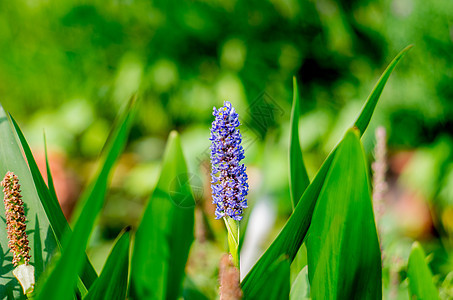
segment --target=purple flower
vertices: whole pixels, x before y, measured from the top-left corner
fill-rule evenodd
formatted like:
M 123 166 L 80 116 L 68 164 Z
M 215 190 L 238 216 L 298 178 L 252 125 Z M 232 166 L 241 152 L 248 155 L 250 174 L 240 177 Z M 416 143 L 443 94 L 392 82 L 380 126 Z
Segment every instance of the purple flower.
M 211 183 L 213 203 L 216 204 L 216 219 L 228 216 L 237 221 L 242 219 L 243 209 L 247 207 L 247 202 L 246 198 L 248 191 L 246 168 L 240 161 L 244 158 L 244 151 L 241 145 L 242 137 L 238 128 L 239 124 L 238 115 L 230 102 L 225 101 L 224 106 L 218 109 L 214 107 L 212 112 L 216 119 L 212 122 L 211 135 L 211 159 L 212 169 L 211 173 L 212 179 Z

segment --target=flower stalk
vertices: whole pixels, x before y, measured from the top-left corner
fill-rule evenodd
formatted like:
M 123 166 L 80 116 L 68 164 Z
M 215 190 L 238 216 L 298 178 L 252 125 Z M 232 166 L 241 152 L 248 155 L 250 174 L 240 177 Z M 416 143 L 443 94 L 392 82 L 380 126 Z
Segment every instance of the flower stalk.
M 16 267 L 13 271 L 14 276 L 17 278 L 21 285 L 25 294 L 32 293 L 34 286 L 34 268 L 29 264 L 30 260 L 30 250 L 28 238 L 26 231 L 26 222 L 24 209 L 24 205 L 22 198 L 19 181 L 18 177 L 12 172 L 7 172 L 1 184 L 3 186 L 4 200 L 8 240 L 9 240 L 8 245 L 13 256 L 12 264 Z

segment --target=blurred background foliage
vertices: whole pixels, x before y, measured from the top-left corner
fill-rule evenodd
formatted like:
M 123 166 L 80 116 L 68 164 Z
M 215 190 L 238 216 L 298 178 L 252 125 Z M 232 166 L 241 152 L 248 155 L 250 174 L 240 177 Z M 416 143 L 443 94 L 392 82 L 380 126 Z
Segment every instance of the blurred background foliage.
M 252 261 L 269 244 L 291 212 L 288 184 L 288 157 L 289 123 L 292 94 L 292 77 L 297 76 L 302 100 L 300 129 L 302 148 L 311 178 L 359 110 L 385 66 L 405 45 L 414 44 L 414 48 L 398 67 L 385 89 L 370 128 L 364 137 L 365 148 L 373 160 L 374 130 L 379 124 L 387 128 L 389 148 L 389 171 L 388 214 L 383 219 L 389 229 L 383 239 L 389 248 L 388 265 L 405 265 L 412 239 L 422 240 L 427 253 L 432 253 L 431 266 L 444 293 L 453 297 L 452 279 L 453 259 L 453 52 L 453 2 L 446 0 L 365 0 L 321 0 L 305 1 L 285 0 L 251 1 L 228 0 L 182 1 L 75 1 L 22 0 L 0 2 L 0 98 L 4 106 L 20 123 L 36 155 L 43 162 L 43 131 L 46 137 L 58 193 L 68 219 L 75 199 L 93 171 L 94 164 L 117 114 L 134 92 L 140 97 L 140 108 L 127 149 L 116 170 L 107 203 L 91 245 L 90 255 L 99 271 L 115 236 L 126 224 L 136 225 L 157 178 L 163 149 L 170 129 L 181 131 L 186 157 L 193 175 L 199 202 L 197 213 L 197 241 L 193 247 L 188 270 L 192 280 L 209 295 L 215 295 L 217 264 L 225 245 L 222 221 L 213 221 L 208 174 L 209 132 L 213 106 L 221 106 L 224 100 L 230 100 L 240 113 L 251 189 L 249 201 L 251 207 L 265 202 L 268 231 L 255 244 L 256 251 L 250 255 Z M 396 269 L 404 288 L 404 271 Z M 390 287 L 392 278 L 390 270 L 386 284 Z

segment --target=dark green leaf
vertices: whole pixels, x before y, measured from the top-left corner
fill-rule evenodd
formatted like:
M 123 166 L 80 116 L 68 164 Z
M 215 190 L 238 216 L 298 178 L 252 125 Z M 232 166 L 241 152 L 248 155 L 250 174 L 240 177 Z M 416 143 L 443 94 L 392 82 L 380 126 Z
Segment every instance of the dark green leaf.
M 291 263 L 304 240 L 310 224 L 313 211 L 320 191 L 324 183 L 325 177 L 329 169 L 336 150 L 336 147 L 326 159 L 313 180 L 307 188 L 298 203 L 293 213 L 280 233 L 271 245 L 261 257 L 244 279 L 241 284 L 245 295 L 247 295 L 248 291 L 258 282 L 265 272 L 267 272 L 270 265 L 283 254 L 287 254 Z M 381 77 L 373 90 L 355 124 L 360 131 L 360 137 L 366 129 L 368 125 L 377 100 L 391 72 L 402 56 L 410 48 L 408 47 L 401 52 L 391 63 Z
M 433 282 L 432 274 L 425 260 L 425 255 L 423 250 L 419 243 L 415 242 L 412 247 L 411 253 L 409 257 L 407 274 L 409 282 L 409 291 L 412 299 L 416 299 L 431 300 L 439 299 L 438 292 Z
M 36 277 L 40 276 L 44 266 L 48 263 L 56 247 L 56 243 L 55 238 L 50 228 L 49 221 L 42 207 L 29 170 L 16 139 L 14 132 L 2 107 L 0 107 L 0 182 L 8 171 L 14 172 L 19 178 L 26 214 L 28 239 L 32 248 L 31 255 L 31 264 L 35 266 Z M 0 234 L 0 299 L 5 299 L 9 297 L 16 299 L 20 299 L 22 294 L 21 288 L 13 274 L 12 255 L 9 251 L 6 230 Z M 0 205 L 0 226 L 3 231 L 5 227 L 6 229 L 4 204 Z
M 92 183 L 83 194 L 79 205 L 82 205 L 81 213 L 74 227 L 74 231 L 64 236 L 61 256 L 57 260 L 53 269 L 44 282 L 39 282 L 36 299 L 44 299 L 48 300 L 55 299 L 72 299 L 78 273 L 82 271 L 85 254 L 85 249 L 94 224 L 95 220 L 103 205 L 110 172 L 114 164 L 120 155 L 126 143 L 130 127 L 133 119 L 132 108 L 133 101 L 131 101 L 131 106 L 126 110 L 108 143 L 107 150 L 102 167 Z
M 179 136 L 176 132 L 172 132 L 169 138 L 163 160 L 161 172 L 157 185 L 150 199 L 136 234 L 131 270 L 131 298 L 136 299 L 177 299 L 182 291 L 181 287 L 186 263 L 188 257 L 190 246 L 194 238 L 193 234 L 194 224 L 194 199 L 190 185 L 190 180 L 182 150 Z
M 293 77 L 293 100 L 291 118 L 290 141 L 289 153 L 290 185 L 290 191 L 292 204 L 293 210 L 310 182 L 307 173 L 302 154 L 299 137 L 299 127 L 300 105 L 300 101 L 297 84 L 296 77 Z
M 129 260 L 130 238 L 130 228 L 126 228 L 119 236 L 107 260 L 99 277 L 92 286 L 84 299 L 87 300 L 115 300 L 115 299 L 119 300 L 126 299 L 126 295 L 128 279 Z
M 290 262 L 287 257 L 282 256 L 271 265 L 267 274 L 261 278 L 261 280 L 245 295 L 244 293 L 244 299 L 255 299 L 280 300 L 289 299 L 290 289 Z
M 308 267 L 312 299 L 382 299 L 381 268 L 381 254 L 374 220 L 365 155 L 357 131 L 349 130 L 338 148 L 317 201 L 316 207 L 313 213 L 310 229 L 307 241 Z

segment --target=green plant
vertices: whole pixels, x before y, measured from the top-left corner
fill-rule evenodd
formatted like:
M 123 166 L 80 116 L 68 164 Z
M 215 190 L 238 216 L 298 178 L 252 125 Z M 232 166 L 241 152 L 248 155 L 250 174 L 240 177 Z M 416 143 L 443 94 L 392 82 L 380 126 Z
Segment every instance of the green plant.
M 133 99 L 120 117 L 111 134 L 101 158 L 99 170 L 93 178 L 80 199 L 73 228 L 69 226 L 58 204 L 50 169 L 47 163 L 48 184 L 44 182 L 26 140 L 15 120 L 0 109 L 0 173 L 12 171 L 20 178 L 30 233 L 31 263 L 35 268 L 36 285 L 31 298 L 40 299 L 125 299 L 126 295 L 132 299 L 177 299 L 183 294 L 185 267 L 194 237 L 194 206 L 185 207 L 175 204 L 185 200 L 195 204 L 193 192 L 188 184 L 178 184 L 172 179 L 183 175 L 182 182 L 189 182 L 188 171 L 178 133 L 173 131 L 169 137 L 158 182 L 145 209 L 139 226 L 135 233 L 128 228 L 121 232 L 99 276 L 94 270 L 85 252 L 95 221 L 103 206 L 111 172 L 126 143 L 136 109 L 136 103 Z M 312 181 L 309 182 L 299 143 L 298 120 L 299 97 L 295 78 L 290 145 L 290 174 L 291 200 L 294 210 L 279 235 L 241 283 L 244 299 L 285 299 L 310 296 L 314 299 L 378 299 L 382 297 L 381 256 L 372 208 L 366 159 L 360 138 L 367 128 L 380 95 L 392 71 L 410 47 L 399 53 L 384 72 L 353 125 L 325 161 Z M 424 284 L 431 276 L 421 259 L 417 246 L 410 260 L 408 273 L 412 294 L 434 293 L 432 284 Z M 11 273 L 12 267 L 8 256 L 4 256 L 2 261 L 1 298 L 25 298 Z M 299 274 L 291 287 L 290 280 L 290 268 L 300 247 L 305 241 L 308 254 L 308 267 L 297 266 Z M 4 252 L 8 243 L 6 235 L 1 234 L 0 244 Z M 239 237 L 229 251 L 237 251 Z M 22 155 L 21 150 L 25 153 L 26 162 Z

